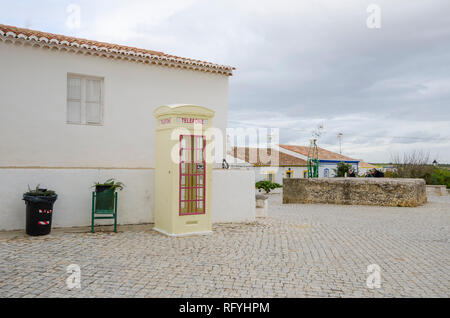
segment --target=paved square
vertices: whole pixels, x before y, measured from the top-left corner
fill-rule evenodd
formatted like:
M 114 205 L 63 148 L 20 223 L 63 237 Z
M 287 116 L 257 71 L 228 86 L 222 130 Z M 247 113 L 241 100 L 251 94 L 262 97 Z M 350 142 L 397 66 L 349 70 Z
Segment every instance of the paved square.
M 214 226 L 214 234 L 206 236 L 177 238 L 167 237 L 151 230 L 151 225 L 119 227 L 119 233 L 98 232 L 94 234 L 86 233 L 87 228 L 55 230 L 47 237 L 27 237 L 21 232 L 0 232 L 0 297 L 274 297 L 450 297 L 450 266 L 449 247 L 450 197 L 430 197 L 427 205 L 416 208 L 403 208 L 321 205 L 281 205 L 281 195 L 271 195 L 269 216 L 250 224 L 222 224 Z M 81 289 L 68 290 L 65 281 L 69 275 L 65 268 L 71 264 L 78 264 L 81 268 Z M 381 266 L 381 288 L 372 290 L 366 287 L 367 267 L 370 263 Z

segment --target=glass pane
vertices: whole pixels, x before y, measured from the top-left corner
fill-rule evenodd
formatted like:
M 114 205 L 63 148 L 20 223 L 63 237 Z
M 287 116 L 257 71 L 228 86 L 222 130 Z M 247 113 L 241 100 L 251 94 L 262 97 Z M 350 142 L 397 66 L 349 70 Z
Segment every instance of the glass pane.
M 179 212 L 182 214 L 187 214 L 188 212 L 188 204 L 190 203 L 186 202 L 183 202 L 183 200 L 180 204 L 181 211 Z
M 195 153 L 195 162 L 200 163 L 203 161 L 202 154 L 202 150 L 196 150 Z
M 191 162 L 191 156 L 192 158 L 191 152 L 192 151 L 188 149 L 186 150 L 185 151 L 186 155 L 186 159 L 185 161 L 189 163 Z
M 75 123 L 80 123 L 81 121 L 81 104 L 80 102 L 68 101 L 67 106 L 68 117 L 67 118 L 68 122 Z
M 68 90 L 67 95 L 68 99 L 72 99 L 79 100 L 81 99 L 81 79 L 77 78 L 68 78 L 68 83 L 67 81 L 68 86 Z
M 184 189 L 181 189 L 181 200 L 186 200 L 188 199 L 187 192 L 188 194 L 188 190 Z
M 195 148 L 200 149 L 204 148 L 203 147 L 203 137 L 199 136 L 195 137 L 196 139 L 196 143 Z
M 199 175 L 198 177 L 197 175 L 197 186 L 199 186 L 203 185 L 203 175 Z
M 101 99 L 101 85 L 100 80 L 86 80 L 86 102 L 89 102 L 100 103 Z
M 186 149 L 190 149 L 191 147 L 191 137 L 189 136 L 183 136 L 183 148 Z
M 99 103 L 87 103 L 86 106 L 86 121 L 90 123 L 100 123 L 101 121 L 101 107 Z

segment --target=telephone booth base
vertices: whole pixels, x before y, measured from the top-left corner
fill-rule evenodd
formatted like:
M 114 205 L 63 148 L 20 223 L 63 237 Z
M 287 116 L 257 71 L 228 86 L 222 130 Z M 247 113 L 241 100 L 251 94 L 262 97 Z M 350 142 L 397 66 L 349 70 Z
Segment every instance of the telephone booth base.
M 153 230 L 162 234 L 169 236 L 176 237 L 180 237 L 198 235 L 209 235 L 213 233 L 211 229 L 211 231 L 190 232 L 175 234 L 177 233 L 169 233 L 165 231 L 154 227 Z

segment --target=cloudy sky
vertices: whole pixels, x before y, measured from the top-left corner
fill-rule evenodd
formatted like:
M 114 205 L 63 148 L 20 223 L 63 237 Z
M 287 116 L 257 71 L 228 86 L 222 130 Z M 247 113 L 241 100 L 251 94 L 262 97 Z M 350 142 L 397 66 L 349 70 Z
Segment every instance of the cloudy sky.
M 331 150 L 339 150 L 337 134 L 343 133 L 342 154 L 372 162 L 389 161 L 393 154 L 421 150 L 429 153 L 440 162 L 450 162 L 450 0 L 444 0 L 307 0 L 288 1 L 242 0 L 162 0 L 158 1 L 118 0 L 61 1 L 51 0 L 0 0 L 0 23 L 157 50 L 180 56 L 189 57 L 235 66 L 237 70 L 230 81 L 229 127 L 272 127 L 280 129 L 280 142 L 306 145 L 316 127 L 321 124 L 324 128 L 318 145 Z M 370 3 L 376 3 L 381 10 L 381 29 L 368 28 L 366 22 L 371 13 L 366 11 Z M 69 28 L 67 8 L 72 3 L 82 8 L 79 28 Z

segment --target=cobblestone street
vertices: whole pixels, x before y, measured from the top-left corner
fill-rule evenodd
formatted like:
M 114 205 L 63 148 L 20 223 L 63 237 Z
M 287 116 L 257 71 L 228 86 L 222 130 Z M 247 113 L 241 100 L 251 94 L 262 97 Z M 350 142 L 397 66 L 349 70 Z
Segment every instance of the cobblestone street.
M 106 227 L 92 235 L 86 228 L 54 230 L 51 235 L 43 237 L 26 237 L 22 231 L 0 233 L 0 297 L 238 297 L 450 297 L 450 264 L 449 251 L 450 197 L 430 197 L 427 205 L 416 208 L 399 208 L 364 206 L 312 205 L 281 205 L 281 195 L 271 195 L 269 216 L 250 224 L 216 224 L 213 235 L 181 238 L 167 237 L 151 230 L 152 225 L 138 226 L 119 226 L 119 234 L 109 233 L 111 227 Z M 77 263 L 81 268 L 81 289 L 68 290 L 66 266 Z M 381 269 L 381 288 L 372 290 L 366 287 L 367 267 L 371 264 L 378 264 Z

